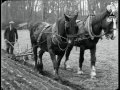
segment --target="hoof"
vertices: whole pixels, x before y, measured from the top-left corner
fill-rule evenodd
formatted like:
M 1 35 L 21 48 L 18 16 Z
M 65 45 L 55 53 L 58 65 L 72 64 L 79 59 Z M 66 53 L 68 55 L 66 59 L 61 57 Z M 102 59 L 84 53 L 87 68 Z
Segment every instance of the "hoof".
M 25 61 L 23 61 L 23 65 L 26 65 L 28 63 Z
M 53 79 L 57 81 L 61 80 L 61 79 L 59 75 L 55 75 L 55 77 Z
M 91 76 L 91 79 L 96 79 L 96 77 L 95 76 Z
M 64 62 L 64 69 L 71 69 L 70 64 L 69 66 L 68 62 Z
M 43 64 L 37 64 L 37 70 L 41 75 L 43 72 Z
M 34 69 L 37 73 L 38 70 L 37 67 L 35 65 Z
M 96 72 L 91 72 L 91 78 L 95 78 L 96 74 Z
M 56 70 L 53 70 L 53 72 L 54 78 L 52 79 L 56 80 L 60 79 L 60 78 Z
M 39 74 L 44 75 L 44 72 L 41 70 L 39 70 Z
M 43 70 L 43 64 L 38 64 L 37 67 L 38 69 Z
M 83 71 L 78 71 L 77 74 L 81 75 L 82 73 L 83 75 Z
M 66 71 L 67 67 L 66 69 L 66 64 L 64 64 L 64 68 Z
M 66 71 L 66 65 L 64 63 L 64 68 Z
M 68 65 L 66 65 L 66 69 L 70 69 L 71 67 Z
M 37 68 L 34 68 L 34 71 L 37 72 L 38 72 Z
M 57 76 L 56 75 L 56 71 L 54 70 L 53 70 L 53 75 Z

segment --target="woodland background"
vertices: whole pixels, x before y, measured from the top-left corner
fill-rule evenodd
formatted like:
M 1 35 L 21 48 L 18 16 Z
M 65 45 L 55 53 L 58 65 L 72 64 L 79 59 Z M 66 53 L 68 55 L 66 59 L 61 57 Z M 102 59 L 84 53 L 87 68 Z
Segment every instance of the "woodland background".
M 117 7 L 118 7 L 118 0 L 8 0 L 1 4 L 1 21 L 2 29 L 9 25 L 9 21 L 13 20 L 15 22 L 15 26 L 18 26 L 20 24 L 24 26 L 25 23 L 27 23 L 39 21 L 45 21 L 50 23 L 54 23 L 57 18 L 62 17 L 64 13 L 67 14 L 75 14 L 77 10 L 79 13 L 78 19 L 83 19 L 89 14 L 98 14 L 105 10 L 106 6 L 112 2 L 115 2 Z

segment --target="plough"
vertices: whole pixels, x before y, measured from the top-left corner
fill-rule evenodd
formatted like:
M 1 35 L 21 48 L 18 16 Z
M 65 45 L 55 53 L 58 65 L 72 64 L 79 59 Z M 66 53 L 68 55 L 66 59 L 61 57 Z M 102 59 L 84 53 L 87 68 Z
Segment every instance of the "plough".
M 14 49 L 14 55 L 13 55 L 15 60 L 19 60 L 17 59 L 23 58 L 21 59 L 25 61 L 28 60 L 28 55 L 32 55 L 31 56 L 33 55 L 32 50 L 32 48 L 28 49 L 28 45 L 27 43 L 27 48 L 24 48 L 24 52 L 23 50 L 22 52 L 23 49 L 21 48 L 20 50 L 19 45 L 18 41 L 17 43 L 16 41 L 14 46 L 13 47 L 12 43 L 7 40 L 7 41 Z M 15 47 L 17 44 L 17 48 Z M 18 47 L 18 50 L 15 49 L 17 49 Z M 26 58 L 27 58 L 27 59 L 26 60 Z

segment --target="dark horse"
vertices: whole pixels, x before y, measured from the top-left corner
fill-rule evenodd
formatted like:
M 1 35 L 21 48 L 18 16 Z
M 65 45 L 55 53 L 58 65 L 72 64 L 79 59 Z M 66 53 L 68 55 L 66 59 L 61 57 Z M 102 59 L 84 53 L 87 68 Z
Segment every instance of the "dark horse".
M 90 49 L 91 57 L 91 77 L 97 76 L 96 75 L 95 65 L 96 59 L 96 45 L 101 37 L 101 36 L 105 35 L 107 39 L 108 38 L 111 38 L 113 40 L 115 38 L 116 26 L 116 19 L 114 15 L 115 10 L 114 9 L 112 5 L 108 6 L 107 6 L 106 10 L 102 13 L 98 15 L 90 16 L 89 15 L 85 22 L 83 21 L 78 21 L 77 23 L 79 27 L 79 31 L 78 32 L 79 36 L 77 40 L 74 41 L 74 45 L 73 43 L 69 44 L 68 49 L 66 51 L 66 58 L 64 64 L 65 69 L 68 68 L 67 64 L 68 58 L 69 60 L 69 55 L 73 47 L 73 46 L 77 46 L 80 47 L 79 63 L 79 67 L 78 74 L 82 74 L 83 73 L 82 69 L 82 65 L 84 60 L 84 53 L 86 49 Z M 102 29 L 105 32 L 103 33 L 102 34 Z M 91 28 L 88 26 L 91 25 Z M 90 23 L 92 24 L 89 24 Z
M 52 25 L 49 24 L 44 22 L 41 22 L 34 25 L 30 28 L 30 36 L 33 49 L 34 56 L 35 62 L 35 68 L 41 73 L 43 72 L 43 68 L 42 57 L 45 51 L 49 52 L 51 58 L 53 63 L 55 77 L 57 78 L 59 77 L 58 72 L 59 66 L 62 58 L 64 54 L 67 47 L 68 43 L 71 43 L 74 39 L 76 36 L 78 29 L 78 27 L 76 21 L 78 14 L 77 12 L 77 15 L 72 16 L 68 16 L 64 14 L 64 17 L 60 18 Z M 37 60 L 37 48 L 40 47 L 39 56 L 40 60 Z M 56 56 L 57 54 L 57 58 L 56 60 Z

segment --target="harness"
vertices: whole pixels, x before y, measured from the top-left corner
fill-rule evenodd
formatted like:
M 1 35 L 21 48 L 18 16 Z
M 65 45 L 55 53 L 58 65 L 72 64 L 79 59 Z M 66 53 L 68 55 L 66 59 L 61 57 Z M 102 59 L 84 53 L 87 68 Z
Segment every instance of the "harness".
M 57 23 L 54 23 L 53 25 L 46 23 L 44 24 L 46 24 L 42 31 L 40 33 L 37 40 L 37 43 L 39 43 L 39 42 L 41 38 L 43 33 L 50 33 L 52 34 L 51 37 L 53 43 L 56 44 L 54 40 L 54 38 L 57 42 L 58 46 L 60 49 L 60 50 L 64 51 L 68 48 L 67 47 L 63 49 L 60 47 L 60 42 L 61 44 L 60 40 L 59 41 L 57 37 L 60 37 L 60 39 L 62 38 L 66 40 L 68 39 L 58 34 L 58 32 Z M 45 32 L 46 28 L 47 30 L 48 28 L 52 28 L 52 32 L 46 32 L 48 31 Z M 44 41 L 40 42 L 40 44 L 46 41 L 45 39 Z M 35 45 L 34 47 L 39 46 L 39 44 Z M 61 41 L 62 41 L 63 40 L 61 40 Z M 66 41 L 66 43 L 67 43 L 67 42 Z
M 103 33 L 102 32 L 98 35 L 95 35 L 92 30 L 92 26 L 90 30 L 88 30 L 93 37 L 101 37 L 108 33 L 108 31 Z M 111 16 L 110 14 L 109 18 Z M 93 17 L 90 18 L 92 19 Z M 113 18 L 112 19 L 113 21 Z M 91 23 L 91 22 L 90 21 L 90 23 Z M 113 28 L 113 30 L 114 30 L 114 29 Z M 91 21 L 92 21 L 92 20 L 91 20 Z
M 96 15 L 88 15 L 88 17 L 81 23 L 84 24 L 84 29 L 86 29 L 88 33 L 89 36 L 87 38 L 85 35 L 81 34 L 77 35 L 81 38 L 78 39 L 81 40 L 91 38 L 92 40 L 96 37 L 102 37 L 103 36 L 108 32 L 104 33 L 106 32 L 102 33 L 102 31 L 99 35 L 95 35 L 92 30 L 92 18 Z M 78 23 L 82 21 L 80 20 L 78 21 L 76 22 Z
M 94 37 L 91 32 L 92 32 L 92 27 L 91 23 L 92 19 L 92 16 L 88 16 L 88 18 L 85 24 L 85 27 L 87 27 L 88 32 L 92 40 L 94 39 Z
M 67 38 L 64 37 L 63 36 L 59 35 L 59 33 L 58 33 L 58 23 L 57 22 L 52 25 L 52 41 L 54 44 L 57 44 L 59 48 L 61 51 L 65 51 L 67 49 L 67 46 L 64 49 L 60 47 L 60 44 L 62 40 L 61 40 L 62 37 L 64 39 L 66 40 L 66 42 L 63 43 L 67 43 Z M 57 41 L 57 43 L 54 42 Z M 57 39 L 59 38 L 60 40 Z M 60 37 L 60 38 L 59 37 Z
M 101 37 L 105 35 L 107 33 L 104 32 L 103 34 L 102 31 L 99 35 L 95 35 L 92 30 L 92 20 L 93 16 L 89 16 L 89 20 L 88 18 L 89 22 L 88 31 L 90 36 L 92 40 L 96 37 Z M 89 30 L 89 28 L 90 28 L 90 29 Z
M 67 34 L 66 30 L 67 22 L 66 20 L 65 23 L 65 31 L 68 39 L 69 38 L 74 38 L 78 37 L 78 34 L 73 34 L 71 35 Z
M 40 33 L 38 37 L 37 41 L 39 44 L 39 40 L 40 40 L 42 35 L 46 29 L 50 27 L 51 25 L 47 23 L 45 23 L 46 25 Z
M 38 37 L 37 42 L 40 44 L 46 41 L 45 39 L 44 41 L 39 43 L 40 40 L 43 33 L 51 33 L 52 34 L 51 37 L 53 43 L 59 45 L 57 46 L 61 49 L 59 50 L 65 51 L 66 50 L 68 45 L 64 48 L 64 49 L 60 47 L 61 42 L 62 43 L 66 43 L 67 45 L 68 41 L 67 43 L 68 38 L 74 37 L 72 38 L 79 36 L 77 34 L 69 35 L 67 34 L 66 29 L 66 23 L 67 23 L 65 20 L 65 32 L 67 37 L 62 37 L 64 36 L 59 35 L 58 30 L 58 22 L 57 22 L 52 25 L 51 25 L 47 23 L 46 25 L 40 33 Z M 46 30 L 46 32 L 44 31 L 48 28 L 51 28 L 52 30 L 52 32 L 47 32 Z M 61 40 L 63 39 L 66 41 Z

